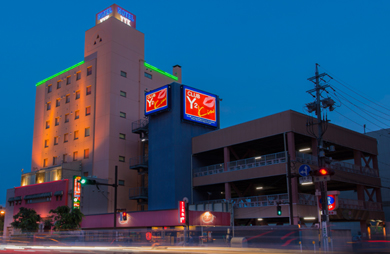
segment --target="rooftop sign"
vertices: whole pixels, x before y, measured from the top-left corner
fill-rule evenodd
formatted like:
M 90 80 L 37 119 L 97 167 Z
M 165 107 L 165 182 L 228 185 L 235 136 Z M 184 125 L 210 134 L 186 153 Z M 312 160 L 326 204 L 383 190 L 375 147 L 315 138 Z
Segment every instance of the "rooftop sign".
M 149 115 L 169 108 L 170 106 L 170 101 L 169 103 L 170 97 L 170 87 L 171 86 L 167 85 L 151 91 L 145 93 L 145 115 Z
M 111 17 L 114 17 L 124 23 L 134 28 L 136 28 L 136 16 L 133 14 L 115 4 L 112 5 L 97 14 L 96 15 L 96 25 L 101 23 Z

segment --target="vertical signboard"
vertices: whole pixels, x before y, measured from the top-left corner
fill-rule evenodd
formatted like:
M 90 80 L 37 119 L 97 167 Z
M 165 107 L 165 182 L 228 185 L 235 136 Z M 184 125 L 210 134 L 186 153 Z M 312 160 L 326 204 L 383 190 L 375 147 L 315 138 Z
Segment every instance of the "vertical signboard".
M 168 109 L 169 109 L 170 105 L 170 87 L 171 86 L 167 85 L 151 91 L 145 93 L 145 116 Z
M 185 120 L 194 122 L 214 127 L 218 127 L 218 96 L 186 86 L 182 86 L 182 103 L 183 113 L 182 118 Z
M 179 223 L 183 223 L 184 225 L 186 222 L 186 218 L 187 220 L 186 216 L 185 205 L 185 201 L 179 201 L 178 211 L 179 219 Z
M 73 179 L 73 195 L 72 204 L 73 202 L 72 208 L 75 209 L 80 209 L 80 202 L 81 190 L 81 186 L 80 179 L 81 181 L 81 176 L 74 176 Z

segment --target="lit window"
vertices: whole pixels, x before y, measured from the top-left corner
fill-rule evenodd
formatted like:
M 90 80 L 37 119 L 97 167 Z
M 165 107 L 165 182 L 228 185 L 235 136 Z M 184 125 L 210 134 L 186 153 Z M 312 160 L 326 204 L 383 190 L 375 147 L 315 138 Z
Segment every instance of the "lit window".
M 91 107 L 89 106 L 87 107 L 86 108 L 86 116 L 90 115 L 91 113 Z
M 47 140 L 49 139 L 45 140 L 45 146 L 43 147 L 47 148 L 49 145 L 49 140 Z
M 61 80 L 57 81 L 57 89 L 60 89 L 61 87 Z
M 63 163 L 66 163 L 67 161 L 67 154 L 63 154 Z
M 56 165 L 57 163 L 57 156 L 54 156 L 53 159 L 53 165 Z
M 67 133 L 65 133 L 64 136 L 64 143 L 68 142 L 68 138 L 69 134 Z
M 125 139 L 126 137 L 126 135 L 122 133 L 120 133 L 119 136 L 120 139 Z
M 76 110 L 75 113 L 75 119 L 79 119 L 79 110 Z
M 51 84 L 49 85 L 48 86 L 48 93 L 52 92 L 52 84 Z
M 65 114 L 65 123 L 69 122 L 69 113 L 67 114 Z
M 73 153 L 73 161 L 76 161 L 78 158 L 78 152 L 76 151 L 74 152 Z
M 80 91 L 76 91 L 76 97 L 75 98 L 76 100 L 80 98 Z
M 74 140 L 77 140 L 79 138 L 78 135 L 78 130 L 77 130 L 75 131 L 74 132 Z
M 84 159 L 88 159 L 89 157 L 89 149 L 85 149 L 84 152 Z
M 55 126 L 58 126 L 59 124 L 59 117 L 55 118 Z
M 67 94 L 66 97 L 66 103 L 69 103 L 70 101 L 70 94 Z
M 59 137 L 57 136 L 55 137 L 54 138 L 54 145 L 58 145 L 58 143 Z
M 127 73 L 123 71 L 121 71 L 121 76 L 123 77 L 127 77 Z
M 86 95 L 90 95 L 91 93 L 91 86 L 88 86 L 86 89 Z
M 118 183 L 118 185 L 123 186 L 125 185 L 125 181 L 123 180 L 119 180 Z
M 81 78 L 81 72 L 82 71 L 76 73 L 76 80 L 80 80 Z
M 144 76 L 150 79 L 152 79 L 152 75 L 148 73 L 146 73 L 145 71 Z
M 71 84 L 71 76 L 68 76 L 66 79 L 66 83 L 67 85 Z
M 122 91 L 120 91 L 120 96 L 125 97 L 126 97 L 126 92 Z
M 86 128 L 85 129 L 85 137 L 91 136 L 90 135 L 90 127 Z
M 92 73 L 92 66 L 88 67 L 87 68 L 87 76 L 91 75 Z
M 59 107 L 60 105 L 60 99 L 56 99 L 56 107 Z
M 126 113 L 122 112 L 120 112 L 120 117 L 122 118 L 126 118 Z
M 51 108 L 51 102 L 48 102 L 47 105 L 47 110 L 50 110 Z
M 47 167 L 48 165 L 48 160 L 46 157 L 43 161 L 43 167 Z
M 46 129 L 49 129 L 50 127 L 50 121 L 46 121 Z
M 125 157 L 123 156 L 119 156 L 119 161 L 121 162 L 125 162 Z

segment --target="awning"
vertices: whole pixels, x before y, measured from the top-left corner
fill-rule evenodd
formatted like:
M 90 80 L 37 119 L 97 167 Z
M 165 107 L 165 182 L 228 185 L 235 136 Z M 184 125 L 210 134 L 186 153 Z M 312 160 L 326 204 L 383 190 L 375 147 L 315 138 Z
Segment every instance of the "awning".
M 29 199 L 34 199 L 41 198 L 50 197 L 52 196 L 52 192 L 48 192 L 46 193 L 42 193 L 38 194 L 28 195 L 24 196 L 25 201 L 26 200 Z
M 8 199 L 8 202 L 14 201 L 18 201 L 22 200 L 21 196 L 16 196 L 18 197 L 12 197 Z
M 63 191 L 56 191 L 54 194 L 54 196 L 62 196 L 63 195 Z

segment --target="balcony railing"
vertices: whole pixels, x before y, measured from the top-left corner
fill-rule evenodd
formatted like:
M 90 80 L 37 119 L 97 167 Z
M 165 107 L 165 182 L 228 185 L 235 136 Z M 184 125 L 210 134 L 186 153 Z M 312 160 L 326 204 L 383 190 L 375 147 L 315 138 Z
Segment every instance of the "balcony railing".
M 346 199 L 340 198 L 338 199 L 340 208 L 349 209 L 363 210 L 374 211 L 383 211 L 382 205 L 383 204 L 378 202 L 364 201 L 360 200 Z
M 148 188 L 146 187 L 137 187 L 133 188 L 130 188 L 129 191 L 129 199 L 147 199 L 148 197 Z
M 257 167 L 265 166 L 282 163 L 286 162 L 285 152 L 280 152 L 278 153 L 265 155 L 234 161 L 228 163 L 228 170 L 227 172 L 231 171 L 247 169 Z M 194 177 L 198 177 L 203 176 L 216 174 L 225 172 L 224 169 L 224 163 L 220 163 L 218 164 L 212 165 L 195 169 L 194 170 Z
M 360 166 L 350 163 L 338 161 L 331 161 L 328 165 L 330 169 L 343 171 L 345 172 L 352 173 L 369 176 L 374 177 L 379 177 L 379 174 L 378 169 L 375 169 L 367 167 Z M 312 165 L 318 165 L 318 158 L 315 156 L 308 154 L 297 152 L 296 153 L 296 160 L 299 162 Z
M 147 155 L 143 156 L 139 156 L 131 158 L 130 159 L 130 168 L 132 169 L 145 168 L 143 169 L 148 168 L 148 156 Z
M 135 133 L 142 131 L 147 131 L 148 127 L 149 120 L 146 116 L 146 118 L 140 119 L 136 121 L 132 122 L 132 132 Z

